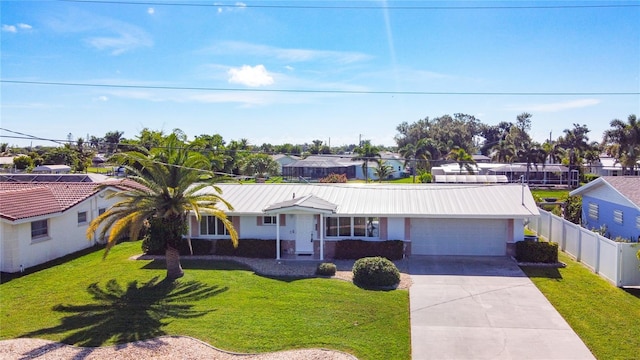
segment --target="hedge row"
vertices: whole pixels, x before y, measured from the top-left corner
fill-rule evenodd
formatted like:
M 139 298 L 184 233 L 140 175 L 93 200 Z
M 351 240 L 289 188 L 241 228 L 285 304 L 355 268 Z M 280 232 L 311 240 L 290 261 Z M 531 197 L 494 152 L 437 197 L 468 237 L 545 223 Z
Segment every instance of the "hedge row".
M 558 244 L 549 242 L 521 241 L 516 243 L 516 258 L 519 262 L 558 263 Z
M 335 242 L 335 250 L 334 259 L 358 259 L 366 257 L 373 257 L 377 256 L 386 258 L 390 260 L 399 260 L 403 258 L 404 244 L 401 240 L 377 241 L 349 240 L 343 240 Z
M 210 255 L 233 256 L 255 258 L 275 258 L 276 252 L 276 247 L 275 240 L 243 239 L 239 241 L 237 249 L 233 247 L 231 240 L 226 239 L 222 240 L 213 240 L 191 239 L 191 246 L 193 250 L 193 255 Z M 181 256 L 191 255 L 187 240 L 181 242 L 179 249 Z M 149 249 L 146 253 L 152 255 L 164 255 L 164 249 Z M 143 245 L 143 252 L 145 250 Z

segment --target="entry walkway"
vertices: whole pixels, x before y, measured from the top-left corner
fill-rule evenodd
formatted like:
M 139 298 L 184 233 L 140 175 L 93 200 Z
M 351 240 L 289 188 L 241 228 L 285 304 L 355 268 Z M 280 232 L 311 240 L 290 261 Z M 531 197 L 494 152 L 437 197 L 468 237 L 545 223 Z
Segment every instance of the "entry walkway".
M 542 294 L 509 257 L 412 256 L 409 262 L 409 270 L 413 283 L 410 290 L 410 307 L 412 359 L 580 359 L 595 359 L 587 347 Z

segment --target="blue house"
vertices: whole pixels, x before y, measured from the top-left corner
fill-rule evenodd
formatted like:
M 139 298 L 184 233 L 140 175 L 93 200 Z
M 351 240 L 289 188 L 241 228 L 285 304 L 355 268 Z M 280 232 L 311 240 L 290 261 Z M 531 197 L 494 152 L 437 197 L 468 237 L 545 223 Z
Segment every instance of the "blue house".
M 640 177 L 628 176 L 603 176 L 571 192 L 570 195 L 582 195 L 582 226 L 589 229 L 605 229 L 605 235 L 611 239 L 622 238 L 627 241 L 638 242 L 640 238 Z

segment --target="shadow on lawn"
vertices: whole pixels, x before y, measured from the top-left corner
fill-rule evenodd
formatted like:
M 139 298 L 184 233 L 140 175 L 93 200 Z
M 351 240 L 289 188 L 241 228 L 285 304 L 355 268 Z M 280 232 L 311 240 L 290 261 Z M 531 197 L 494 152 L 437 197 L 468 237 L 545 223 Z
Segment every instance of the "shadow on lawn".
M 108 281 L 104 288 L 95 283 L 88 286 L 87 291 L 95 302 L 82 305 L 56 305 L 52 310 L 69 315 L 62 318 L 60 325 L 33 331 L 22 335 L 22 337 L 34 337 L 51 334 L 66 334 L 61 342 L 77 346 L 90 347 L 100 346 L 111 340 L 119 344 L 148 339 L 166 334 L 163 329 L 169 319 L 186 319 L 200 317 L 212 311 L 195 310 L 193 303 L 228 291 L 228 287 L 209 286 L 197 281 L 178 281 L 174 282 L 166 280 L 158 281 L 158 276 L 146 282 L 139 285 L 137 281 L 132 281 L 124 288 L 114 279 Z M 32 354 L 41 353 L 43 349 L 34 349 Z M 24 354 L 29 358 L 29 354 Z
M 546 278 L 560 280 L 563 278 L 558 268 L 545 267 L 525 266 L 521 266 L 522 271 L 530 278 Z
M 188 257 L 181 257 L 180 263 L 183 269 L 213 270 L 245 270 L 252 271 L 249 267 L 233 261 L 221 260 L 214 260 L 188 259 Z M 155 259 L 141 268 L 144 269 L 150 270 L 166 269 L 166 263 L 164 259 Z

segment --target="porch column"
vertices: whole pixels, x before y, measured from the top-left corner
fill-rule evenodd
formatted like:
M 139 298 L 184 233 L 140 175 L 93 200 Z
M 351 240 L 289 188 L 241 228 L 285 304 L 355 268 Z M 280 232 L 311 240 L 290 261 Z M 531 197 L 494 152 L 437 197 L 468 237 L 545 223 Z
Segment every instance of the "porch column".
M 280 214 L 276 214 L 276 260 L 280 260 Z
M 324 236 L 323 232 L 324 226 L 323 221 L 324 223 L 324 217 L 323 213 L 320 213 L 319 233 L 320 241 L 320 260 L 324 260 Z

